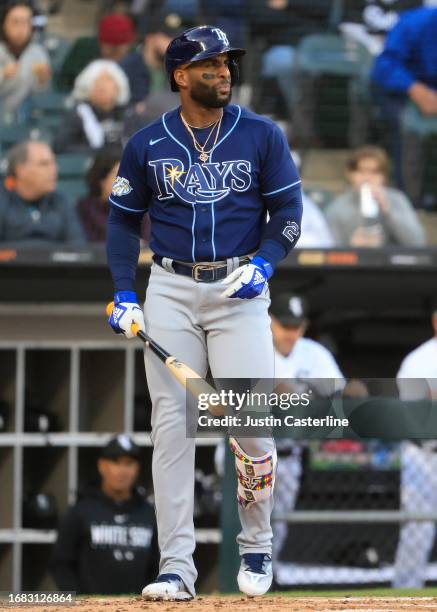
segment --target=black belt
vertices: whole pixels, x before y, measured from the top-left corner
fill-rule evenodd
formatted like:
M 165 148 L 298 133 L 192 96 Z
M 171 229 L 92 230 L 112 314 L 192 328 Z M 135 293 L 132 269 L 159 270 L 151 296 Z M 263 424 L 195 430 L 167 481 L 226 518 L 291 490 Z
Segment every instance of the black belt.
M 195 263 L 184 262 L 173 260 L 171 266 L 174 272 L 174 273 L 190 277 L 197 282 L 201 282 L 208 283 L 218 281 L 224 279 L 228 274 L 228 267 L 227 262 Z M 250 258 L 248 256 L 238 257 L 240 267 L 250 262 Z M 164 258 L 155 254 L 152 259 L 156 263 L 165 269 L 162 263 Z

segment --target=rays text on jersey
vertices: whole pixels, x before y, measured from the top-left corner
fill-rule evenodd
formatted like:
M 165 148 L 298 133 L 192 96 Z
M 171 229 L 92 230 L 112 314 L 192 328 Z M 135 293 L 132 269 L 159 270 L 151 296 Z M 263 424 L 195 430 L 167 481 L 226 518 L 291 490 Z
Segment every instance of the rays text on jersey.
M 176 197 L 190 204 L 216 202 L 223 199 L 232 191 L 243 192 L 248 190 L 252 182 L 251 171 L 251 163 L 247 160 L 236 160 L 221 162 L 213 162 L 201 164 L 195 162 L 186 170 L 181 160 L 171 158 L 149 161 L 149 165 L 154 169 L 158 199 L 164 200 Z

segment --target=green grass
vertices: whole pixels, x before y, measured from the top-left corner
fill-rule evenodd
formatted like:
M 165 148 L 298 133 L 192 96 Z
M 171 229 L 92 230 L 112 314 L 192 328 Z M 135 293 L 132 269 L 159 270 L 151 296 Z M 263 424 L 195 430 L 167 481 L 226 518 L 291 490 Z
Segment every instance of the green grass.
M 273 595 L 292 597 L 437 597 L 437 587 L 431 587 L 422 589 L 400 589 L 386 588 L 364 589 L 349 589 L 326 591 L 321 590 L 317 591 L 310 590 L 306 591 L 300 590 L 295 590 L 271 593 Z

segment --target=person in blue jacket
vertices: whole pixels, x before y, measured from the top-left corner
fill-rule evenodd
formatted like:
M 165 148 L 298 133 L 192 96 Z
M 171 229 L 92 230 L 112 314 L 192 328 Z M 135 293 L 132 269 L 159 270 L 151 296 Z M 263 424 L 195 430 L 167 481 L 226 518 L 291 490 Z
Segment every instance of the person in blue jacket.
M 374 96 L 383 118 L 388 122 L 391 150 L 395 165 L 395 181 L 402 188 L 401 169 L 401 153 L 400 120 L 402 111 L 407 101 L 411 99 L 425 116 L 437 115 L 437 8 L 423 7 L 404 12 L 397 24 L 388 35 L 383 52 L 378 56 L 374 64 L 371 75 Z

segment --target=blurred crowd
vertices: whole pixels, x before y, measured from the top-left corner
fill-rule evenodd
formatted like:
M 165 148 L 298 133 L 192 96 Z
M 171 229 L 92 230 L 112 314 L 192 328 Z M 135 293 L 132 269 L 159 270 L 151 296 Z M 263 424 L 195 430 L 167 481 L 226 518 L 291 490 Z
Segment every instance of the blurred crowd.
M 209 22 L 224 29 L 234 45 L 248 48 L 234 100 L 272 117 L 283 125 L 293 151 L 299 151 L 304 166 L 305 152 L 313 149 L 350 151 L 345 158 L 344 183 L 331 190 L 322 184 L 306 186 L 303 166 L 305 199 L 302 236 L 298 247 L 328 248 L 333 247 L 375 248 L 393 245 L 423 247 L 428 241 L 416 209 L 437 210 L 437 180 L 432 170 L 437 142 L 437 9 L 436 0 L 315 0 L 311 2 L 292 0 L 140 0 L 101 3 L 94 35 L 79 37 L 72 41 L 47 28 L 47 19 L 36 1 L 0 1 L 0 168 L 3 175 L 0 190 L 0 243 L 29 244 L 105 242 L 108 211 L 107 199 L 118 168 L 122 147 L 133 133 L 179 103 L 170 90 L 162 61 L 170 39 L 189 26 Z M 50 2 L 48 12 L 62 11 L 62 2 Z M 143 241 L 147 245 L 148 219 L 144 220 Z

